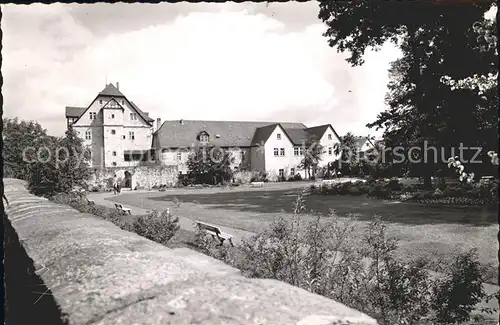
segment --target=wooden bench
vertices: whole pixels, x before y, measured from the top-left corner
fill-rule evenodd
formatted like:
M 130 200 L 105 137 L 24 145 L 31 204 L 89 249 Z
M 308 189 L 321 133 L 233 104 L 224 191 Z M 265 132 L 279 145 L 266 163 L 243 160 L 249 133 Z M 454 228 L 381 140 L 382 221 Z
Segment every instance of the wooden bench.
M 222 232 L 221 229 L 216 226 L 212 225 L 199 221 L 195 221 L 196 225 L 198 226 L 200 230 L 210 235 L 215 239 L 216 237 L 220 242 L 221 247 L 226 239 L 227 240 L 228 240 L 232 247 L 233 245 L 234 247 L 232 240 L 233 235 L 227 234 Z
M 120 204 L 115 204 L 116 211 L 117 209 L 120 213 L 124 214 L 128 214 L 127 213 L 131 215 L 131 209 L 129 208 L 125 208 Z
M 251 186 L 254 187 L 263 187 L 264 182 L 251 182 Z

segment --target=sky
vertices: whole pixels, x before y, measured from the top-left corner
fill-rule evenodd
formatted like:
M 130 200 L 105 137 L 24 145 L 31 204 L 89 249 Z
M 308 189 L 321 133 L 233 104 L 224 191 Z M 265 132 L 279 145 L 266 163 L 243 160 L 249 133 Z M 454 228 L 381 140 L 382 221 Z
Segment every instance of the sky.
M 351 132 L 357 135 L 376 135 L 381 133 L 365 127 L 385 108 L 384 98 L 387 90 L 389 63 L 400 57 L 400 51 L 388 43 L 379 51 L 366 53 L 364 66 L 352 67 L 345 60 L 348 55 L 328 46 L 326 38 L 322 36 L 327 26 L 317 18 L 319 10 L 318 2 L 258 3 L 225 3 L 125 4 L 62 4 L 2 5 L 3 55 L 2 72 L 3 76 L 4 116 L 37 121 L 53 135 L 63 135 L 66 127 L 65 106 L 88 106 L 106 84 L 119 82 L 121 92 L 154 119 L 235 120 L 284 122 L 301 122 L 309 126 L 331 123 L 340 135 Z

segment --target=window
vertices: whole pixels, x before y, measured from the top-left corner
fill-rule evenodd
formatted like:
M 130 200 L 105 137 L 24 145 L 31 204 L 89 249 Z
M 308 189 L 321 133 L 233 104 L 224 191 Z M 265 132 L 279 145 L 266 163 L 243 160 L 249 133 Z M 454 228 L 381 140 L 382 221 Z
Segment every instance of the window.
M 284 148 L 280 148 L 280 156 L 285 156 L 285 149 Z
M 124 105 L 124 100 L 123 101 L 122 99 L 121 104 Z
M 330 134 L 328 134 L 328 140 L 332 140 L 332 135 Z
M 112 154 L 114 156 L 118 155 L 117 154 L 116 151 L 113 151 Z
M 115 115 L 113 114 L 111 114 L 111 118 L 114 119 L 115 117 Z
M 89 115 L 89 117 L 91 120 L 96 119 L 96 112 L 90 112 Z
M 299 149 L 299 155 L 302 156 L 304 155 L 304 149 L 305 148 L 301 147 Z
M 291 168 L 290 171 L 291 176 L 294 176 L 295 174 L 295 168 Z
M 101 100 L 99 100 L 99 104 L 102 104 L 103 101 Z
M 85 132 L 85 139 L 87 140 L 91 140 L 91 138 L 92 132 L 89 130 Z
M 279 152 L 279 149 L 278 148 L 274 148 L 274 156 L 276 156 L 276 158 L 279 154 L 278 150 Z
M 122 135 L 122 139 L 126 139 L 126 136 L 124 135 Z
M 279 169 L 279 177 L 284 177 L 284 169 Z
M 112 165 L 115 166 L 118 164 L 116 162 L 112 162 Z
M 328 149 L 328 155 L 332 155 L 333 153 L 333 149 L 334 148 L 330 147 Z
M 281 135 L 279 132 L 277 135 L 277 140 L 281 140 Z
M 133 131 L 130 131 L 129 134 L 129 139 L 134 140 L 135 139 L 135 135 Z
M 241 161 L 244 161 L 245 159 L 245 151 L 241 151 L 240 154 Z
M 178 161 L 182 161 L 182 153 L 178 152 L 176 156 L 177 160 Z
M 299 156 L 299 147 L 294 147 L 294 156 Z
M 130 154 L 128 154 L 124 153 L 124 161 L 129 162 L 127 161 L 131 161 L 131 157 Z
M 207 134 L 204 134 L 200 135 L 200 142 L 204 143 L 208 143 L 209 139 L 209 136 Z
M 133 120 L 137 120 L 137 114 L 135 113 L 130 113 L 130 119 Z
M 111 134 L 114 135 L 116 134 L 116 132 L 113 128 L 113 130 L 111 130 Z

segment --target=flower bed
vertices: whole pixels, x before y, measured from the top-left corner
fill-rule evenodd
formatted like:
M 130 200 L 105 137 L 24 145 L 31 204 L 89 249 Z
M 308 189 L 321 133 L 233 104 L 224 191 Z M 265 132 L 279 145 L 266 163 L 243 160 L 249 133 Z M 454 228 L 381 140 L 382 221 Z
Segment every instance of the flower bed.
M 494 204 L 498 203 L 498 180 L 494 180 L 489 182 L 469 184 L 443 185 L 438 186 L 435 190 L 426 190 L 420 185 L 403 186 L 397 179 L 390 180 L 374 180 L 338 183 L 329 183 L 318 185 L 311 185 L 310 190 L 311 194 L 326 195 L 366 195 L 373 198 L 399 200 L 401 201 L 428 204 L 480 205 Z

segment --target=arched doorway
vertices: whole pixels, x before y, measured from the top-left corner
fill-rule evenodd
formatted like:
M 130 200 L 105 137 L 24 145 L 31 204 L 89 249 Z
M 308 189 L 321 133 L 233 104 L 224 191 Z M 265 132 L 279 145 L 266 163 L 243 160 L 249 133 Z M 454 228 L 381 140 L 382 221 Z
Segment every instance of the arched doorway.
M 132 184 L 132 176 L 130 172 L 129 171 L 125 171 L 124 174 L 125 180 L 124 178 L 124 183 L 123 187 L 126 188 L 131 188 Z

